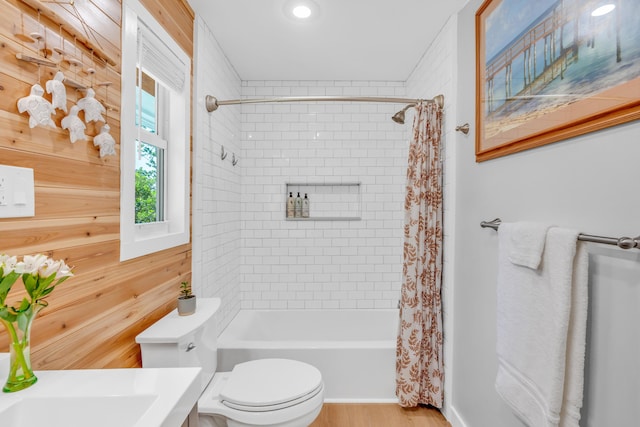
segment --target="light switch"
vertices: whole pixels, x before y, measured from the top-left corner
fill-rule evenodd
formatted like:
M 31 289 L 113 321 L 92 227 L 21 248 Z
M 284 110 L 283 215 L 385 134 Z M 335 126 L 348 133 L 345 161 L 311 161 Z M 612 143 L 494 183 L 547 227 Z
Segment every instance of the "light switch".
M 25 192 L 23 191 L 16 191 L 14 194 L 14 204 L 17 205 L 21 206 L 23 205 L 27 205 L 27 197 Z
M 0 165 L 0 218 L 31 217 L 35 215 L 34 176 L 34 169 Z

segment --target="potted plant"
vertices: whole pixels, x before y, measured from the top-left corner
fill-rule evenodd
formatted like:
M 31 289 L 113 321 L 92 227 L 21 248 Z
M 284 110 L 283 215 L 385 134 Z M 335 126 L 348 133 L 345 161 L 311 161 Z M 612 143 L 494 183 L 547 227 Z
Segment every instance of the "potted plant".
M 196 309 L 196 297 L 197 296 L 193 295 L 191 285 L 186 281 L 182 281 L 180 287 L 180 295 L 178 298 L 178 314 L 181 316 L 185 316 L 190 315 L 194 313 Z

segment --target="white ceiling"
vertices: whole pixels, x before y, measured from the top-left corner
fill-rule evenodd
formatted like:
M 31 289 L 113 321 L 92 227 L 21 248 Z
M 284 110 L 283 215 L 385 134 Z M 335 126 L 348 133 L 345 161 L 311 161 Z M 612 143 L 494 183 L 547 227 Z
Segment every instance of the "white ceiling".
M 457 13 L 468 0 L 314 0 L 320 10 L 319 15 L 306 22 L 296 22 L 285 15 L 284 5 L 292 0 L 189 0 L 196 13 L 202 16 L 242 80 L 366 80 L 405 81 L 433 40 L 451 15 Z

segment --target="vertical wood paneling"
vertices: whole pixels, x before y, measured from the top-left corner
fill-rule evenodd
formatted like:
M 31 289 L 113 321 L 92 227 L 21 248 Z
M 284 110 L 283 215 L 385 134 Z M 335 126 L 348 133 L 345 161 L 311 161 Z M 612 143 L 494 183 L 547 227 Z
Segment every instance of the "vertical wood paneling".
M 0 164 L 34 168 L 36 215 L 32 218 L 0 219 L 0 253 L 23 255 L 41 252 L 74 266 L 75 276 L 56 289 L 48 299 L 50 304 L 36 319 L 33 330 L 32 359 L 36 369 L 140 367 L 139 348 L 134 339 L 136 335 L 175 307 L 180 281 L 191 280 L 191 243 L 125 262 L 119 262 L 120 165 L 119 161 L 121 46 L 120 38 L 122 7 L 120 0 L 92 0 L 76 3 L 80 13 L 84 13 L 99 37 L 100 45 L 119 62 L 112 67 L 98 61 L 92 63 L 90 54 L 68 34 L 60 33 L 57 25 L 41 17 L 39 28 L 37 13 L 18 0 L 7 0 L 0 3 Z M 23 21 L 26 34 L 38 28 L 45 31 L 48 45 L 53 47 L 62 46 L 84 62 L 85 66 L 75 69 L 63 60 L 59 66 L 65 75 L 88 86 L 105 80 L 114 83 L 107 89 L 96 87 L 96 97 L 115 108 L 108 112 L 108 121 L 117 144 L 118 155 L 101 159 L 91 140 L 100 128 L 92 124 L 86 130 L 89 140 L 70 143 L 67 132 L 61 129 L 28 128 L 28 115 L 17 113 L 16 101 L 29 93 L 30 88 L 37 80 L 43 87 L 57 69 L 41 68 L 39 80 L 38 67 L 15 60 L 15 53 L 38 54 L 37 45 L 20 41 L 13 32 L 20 32 Z M 145 6 L 191 56 L 193 49 L 193 11 L 182 1 L 144 1 Z M 68 108 L 84 95 L 67 88 Z M 8 351 L 8 335 L 0 329 L 0 352 Z M 9 302 L 21 299 L 20 284 L 10 294 Z M 92 64 L 97 73 L 92 77 L 80 70 Z M 59 111 L 54 118 L 58 128 L 65 113 Z

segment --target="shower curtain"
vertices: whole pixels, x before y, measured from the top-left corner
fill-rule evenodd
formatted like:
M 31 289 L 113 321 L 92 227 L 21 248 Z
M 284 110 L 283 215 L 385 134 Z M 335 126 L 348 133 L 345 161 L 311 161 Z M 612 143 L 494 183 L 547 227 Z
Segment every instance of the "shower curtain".
M 444 377 L 442 355 L 443 342 L 441 296 L 442 243 L 442 165 L 440 157 L 442 110 L 434 103 L 419 102 L 417 106 L 413 124 L 413 138 L 410 143 L 405 202 L 403 273 L 400 306 L 400 316 L 396 352 L 396 394 L 402 407 L 410 407 L 425 404 L 441 408 L 443 401 L 443 383 Z

